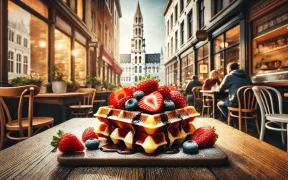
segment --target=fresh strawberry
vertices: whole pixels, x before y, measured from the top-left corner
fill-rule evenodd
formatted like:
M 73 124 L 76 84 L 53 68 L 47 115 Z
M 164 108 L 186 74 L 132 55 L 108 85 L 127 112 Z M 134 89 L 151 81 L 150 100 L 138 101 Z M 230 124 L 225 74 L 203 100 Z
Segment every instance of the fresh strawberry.
M 137 87 L 135 86 L 132 86 L 128 87 L 133 93 L 137 91 Z
M 82 134 L 82 142 L 84 142 L 89 139 L 94 138 L 98 139 L 98 137 L 94 131 L 94 128 L 93 127 L 90 127 L 86 128 Z
M 170 94 L 170 98 L 174 103 L 177 109 L 178 108 L 182 108 L 186 107 L 186 101 L 183 96 L 179 91 L 171 91 Z
M 212 147 L 215 143 L 217 139 L 218 135 L 215 133 L 215 129 L 209 126 L 207 127 L 201 127 L 196 130 L 192 135 L 191 139 L 197 143 L 200 148 L 205 148 Z
M 156 91 L 159 85 L 157 81 L 153 79 L 148 79 L 140 81 L 137 85 L 137 89 L 144 92 L 147 96 L 148 95 L 153 92 Z
M 63 131 L 59 130 L 57 134 L 59 136 L 53 136 L 53 140 L 51 143 L 51 145 L 55 148 L 51 151 L 54 152 L 57 150 L 57 146 L 59 150 L 64 153 L 70 153 L 75 152 L 82 151 L 85 149 L 83 144 L 81 142 L 75 135 L 68 133 L 64 133 Z
M 109 98 L 110 104 L 111 104 L 115 107 L 121 109 L 123 109 L 125 105 L 126 100 L 130 99 L 133 95 L 132 89 L 131 91 L 129 88 L 123 88 L 121 89 L 120 89 L 116 91 L 112 92 Z
M 156 113 L 160 111 L 162 108 L 164 100 L 163 96 L 159 93 L 159 92 L 155 91 L 154 92 L 142 98 L 141 99 L 138 104 L 139 107 L 144 110 L 152 113 Z
M 158 87 L 157 90 L 157 91 L 161 93 L 165 100 L 166 99 L 170 99 L 170 91 L 171 91 L 166 85 L 162 85 Z

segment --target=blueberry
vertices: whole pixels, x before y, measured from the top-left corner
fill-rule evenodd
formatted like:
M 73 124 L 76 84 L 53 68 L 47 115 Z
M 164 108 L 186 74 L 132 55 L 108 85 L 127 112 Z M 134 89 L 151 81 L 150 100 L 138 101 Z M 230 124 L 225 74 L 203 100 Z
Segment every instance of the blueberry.
M 195 141 L 189 140 L 185 142 L 184 142 L 182 146 L 183 148 L 183 152 L 187 154 L 197 154 L 198 152 L 198 145 Z
M 138 101 L 143 97 L 145 96 L 145 93 L 142 91 L 136 91 L 133 93 L 133 97 L 137 99 Z
M 86 140 L 85 145 L 85 147 L 89 150 L 94 150 L 98 149 L 99 145 L 99 143 L 100 143 L 98 139 L 94 138 L 93 138 Z
M 164 108 L 166 111 L 170 111 L 175 109 L 175 105 L 173 101 L 171 100 L 166 100 L 168 99 L 164 100 Z
M 138 106 L 138 102 L 136 98 L 133 98 L 129 99 L 129 100 L 125 102 L 125 109 L 130 111 L 134 111 L 137 110 Z

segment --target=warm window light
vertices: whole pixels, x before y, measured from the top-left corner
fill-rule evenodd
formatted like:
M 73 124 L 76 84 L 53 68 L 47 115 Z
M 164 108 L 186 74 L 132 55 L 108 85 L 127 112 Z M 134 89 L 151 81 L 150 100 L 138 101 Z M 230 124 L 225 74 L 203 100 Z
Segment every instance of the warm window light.
M 57 43 L 55 46 L 57 50 L 58 48 L 58 50 L 62 49 L 63 45 L 61 43 Z
M 221 41 L 220 46 L 222 48 L 228 47 L 228 43 L 226 42 L 225 41 L 225 45 L 223 41 L 222 43 Z
M 44 41 L 40 41 L 39 45 L 41 45 L 39 46 L 43 48 L 46 47 L 46 42 Z
M 79 52 L 77 51 L 79 50 L 76 49 L 72 50 L 72 54 L 73 56 L 77 56 Z

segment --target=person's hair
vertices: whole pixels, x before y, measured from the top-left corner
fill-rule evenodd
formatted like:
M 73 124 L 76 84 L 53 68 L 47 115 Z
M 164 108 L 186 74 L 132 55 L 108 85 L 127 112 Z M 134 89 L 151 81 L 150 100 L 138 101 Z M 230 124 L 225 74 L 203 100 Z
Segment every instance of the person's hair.
M 215 73 L 219 74 L 217 70 L 212 70 L 209 75 L 209 78 L 212 78 Z
M 192 78 L 194 80 L 198 80 L 198 77 L 195 75 L 193 75 Z
M 239 64 L 235 62 L 230 62 L 229 64 L 228 62 L 227 69 L 231 69 L 231 71 L 238 69 L 239 69 Z

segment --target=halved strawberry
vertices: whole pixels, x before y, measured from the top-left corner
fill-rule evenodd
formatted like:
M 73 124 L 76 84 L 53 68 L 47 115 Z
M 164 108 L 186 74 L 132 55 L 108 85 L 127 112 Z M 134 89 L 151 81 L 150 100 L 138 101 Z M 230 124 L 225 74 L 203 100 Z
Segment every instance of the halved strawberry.
M 148 95 L 153 92 L 156 91 L 159 85 L 157 81 L 153 79 L 148 79 L 140 81 L 137 85 L 137 89 L 144 92 L 147 96 Z
M 171 91 L 166 85 L 162 85 L 158 87 L 157 90 L 159 92 L 163 95 L 164 99 L 170 99 L 170 91 Z
M 66 133 L 62 132 L 64 131 L 59 130 L 57 134 L 59 136 L 53 136 L 53 140 L 51 143 L 51 145 L 55 148 L 51 151 L 54 152 L 57 150 L 57 146 L 59 150 L 64 153 L 68 153 L 82 151 L 86 148 L 84 146 L 81 142 L 74 134 Z
M 182 108 L 186 107 L 186 101 L 182 94 L 180 92 L 176 91 L 171 91 L 170 94 L 170 98 L 174 103 L 177 109 L 178 108 Z
M 94 138 L 98 139 L 98 137 L 94 131 L 94 128 L 93 127 L 90 127 L 86 128 L 82 134 L 82 142 L 84 142 L 89 139 Z
M 139 102 L 138 105 L 141 109 L 152 113 L 156 113 L 160 111 L 162 109 L 163 105 L 164 98 L 163 97 L 160 92 L 155 91 L 154 92 L 148 95 L 143 97 Z
M 123 109 L 125 105 L 125 102 L 133 96 L 133 91 L 128 88 L 123 88 L 121 89 L 120 89 L 116 91 L 112 92 L 109 98 L 110 104 L 111 104 L 115 107 L 121 109 Z
M 215 143 L 218 137 L 219 136 L 215 133 L 215 129 L 209 126 L 207 127 L 201 127 L 196 130 L 193 134 L 191 138 L 191 139 L 197 143 L 200 148 L 205 148 L 212 147 Z

